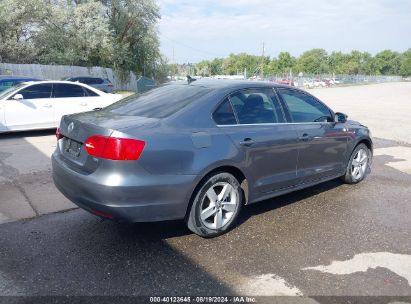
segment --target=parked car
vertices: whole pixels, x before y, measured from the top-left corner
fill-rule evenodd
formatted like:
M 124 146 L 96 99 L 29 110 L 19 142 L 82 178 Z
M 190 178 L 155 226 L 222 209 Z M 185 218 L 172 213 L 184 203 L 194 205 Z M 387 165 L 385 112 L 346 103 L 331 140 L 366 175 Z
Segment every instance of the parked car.
M 0 132 L 18 131 L 25 130 L 55 128 L 59 123 L 62 116 L 66 114 L 88 111 L 107 106 L 121 99 L 121 95 L 113 94 L 107 94 L 84 84 L 61 81 L 40 81 L 38 82 L 27 82 L 16 85 L 0 93 Z
M 37 81 L 40 79 L 30 78 L 32 77 L 16 76 L 4 75 L 0 75 L 0 92 L 1 92 L 15 85 L 23 82 L 32 81 Z
M 106 78 L 96 77 L 86 76 L 82 76 L 80 77 L 70 77 L 65 79 L 66 81 L 77 82 L 83 83 L 98 89 L 106 93 L 112 93 L 114 88 L 114 87 L 110 80 Z
M 327 82 L 328 86 L 332 85 L 336 85 L 340 84 L 340 80 L 337 78 L 328 78 L 324 80 Z
M 203 237 L 213 237 L 227 232 L 234 224 L 243 205 L 254 203 L 340 177 L 346 182 L 351 184 L 360 182 L 368 174 L 372 156 L 372 141 L 369 129 L 356 121 L 348 121 L 345 114 L 334 112 L 315 97 L 301 90 L 287 86 L 262 82 L 215 80 L 199 80 L 189 83 L 177 83 L 164 85 L 140 95 L 134 95 L 99 111 L 63 116 L 57 133 L 58 143 L 52 158 L 53 176 L 55 184 L 60 191 L 77 205 L 98 216 L 118 221 L 139 222 L 184 219 L 189 229 Z
M 305 79 L 303 82 L 303 86 L 307 88 L 314 88 L 314 82 L 310 79 Z
M 326 87 L 328 86 L 326 81 L 319 79 L 315 79 L 313 83 L 313 86 L 316 87 Z
M 279 81 L 275 81 L 274 83 L 278 84 L 282 84 L 291 86 L 295 86 L 295 84 L 293 80 L 291 79 L 283 79 Z

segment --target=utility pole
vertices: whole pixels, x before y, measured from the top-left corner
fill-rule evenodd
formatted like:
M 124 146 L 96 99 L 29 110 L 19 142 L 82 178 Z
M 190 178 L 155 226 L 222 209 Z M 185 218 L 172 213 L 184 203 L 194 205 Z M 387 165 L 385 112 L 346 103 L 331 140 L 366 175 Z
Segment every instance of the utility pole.
M 172 61 L 172 80 L 176 79 L 175 78 L 175 51 L 173 46 Z
M 264 62 L 265 48 L 265 44 L 263 41 L 262 46 L 262 60 L 261 62 L 260 77 L 262 81 L 264 78 Z

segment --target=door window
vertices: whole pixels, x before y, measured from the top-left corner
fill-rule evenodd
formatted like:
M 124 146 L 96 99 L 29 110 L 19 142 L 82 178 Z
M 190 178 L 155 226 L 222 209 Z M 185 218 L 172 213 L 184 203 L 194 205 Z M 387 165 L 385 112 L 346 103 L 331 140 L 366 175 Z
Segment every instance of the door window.
M 21 94 L 23 97 L 23 99 L 32 99 L 49 98 L 51 97 L 52 85 L 50 84 L 39 84 L 37 85 L 33 85 L 25 88 L 17 92 L 17 94 Z
M 299 123 L 308 122 L 331 122 L 333 121 L 330 110 L 324 105 L 313 97 L 306 94 L 302 92 L 296 90 L 284 89 L 277 89 L 280 95 L 286 104 L 291 115 L 293 122 Z
M 64 84 L 60 83 L 58 84 L 54 84 L 53 89 L 53 97 L 58 98 L 81 97 L 87 96 L 85 91 L 82 86 L 71 84 Z
M 220 105 L 215 112 L 214 111 L 213 117 L 217 125 L 228 125 L 237 124 L 233 109 L 230 102 L 228 98 L 226 98 Z
M 280 105 L 270 90 L 263 90 L 251 89 L 234 93 L 230 98 L 237 115 L 240 124 L 249 124 L 272 123 L 279 123 L 284 121 Z
M 91 90 L 90 90 L 86 88 L 82 88 L 86 91 L 88 97 L 89 96 L 99 96 L 99 95 Z

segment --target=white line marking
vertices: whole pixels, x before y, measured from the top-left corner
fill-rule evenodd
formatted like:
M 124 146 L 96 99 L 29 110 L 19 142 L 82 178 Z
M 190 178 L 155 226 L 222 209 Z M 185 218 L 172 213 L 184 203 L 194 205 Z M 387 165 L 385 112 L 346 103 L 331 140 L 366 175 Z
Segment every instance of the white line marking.
M 334 261 L 329 265 L 321 265 L 314 267 L 303 268 L 303 270 L 315 270 L 327 273 L 342 275 L 351 274 L 357 272 L 365 272 L 369 269 L 374 269 L 378 267 L 386 268 L 407 280 L 409 285 L 411 286 L 411 255 L 401 254 L 397 254 L 386 252 L 378 252 L 374 253 L 363 253 L 355 255 L 352 259 L 344 261 Z
M 241 291 L 250 296 L 302 296 L 302 292 L 297 288 L 291 285 L 282 278 L 274 274 L 264 274 L 248 279 L 241 287 Z

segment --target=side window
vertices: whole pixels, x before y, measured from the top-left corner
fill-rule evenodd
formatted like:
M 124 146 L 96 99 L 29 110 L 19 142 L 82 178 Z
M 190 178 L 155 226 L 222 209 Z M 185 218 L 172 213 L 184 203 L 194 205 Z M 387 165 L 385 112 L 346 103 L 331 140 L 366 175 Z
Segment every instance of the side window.
M 263 90 L 252 89 L 240 91 L 234 94 L 230 97 L 236 112 L 240 124 L 248 124 L 271 123 L 279 123 L 284 121 L 283 118 L 280 106 L 274 96 L 271 90 Z
M 83 79 L 82 83 L 86 84 L 91 85 L 95 83 L 95 80 L 92 78 L 83 78 Z
M 82 86 L 71 84 L 63 84 L 59 83 L 61 84 L 54 84 L 53 89 L 53 96 L 56 98 L 80 97 L 82 97 L 86 96 L 85 90 L 84 90 Z
M 86 91 L 87 95 L 88 96 L 100 96 L 98 94 L 86 88 L 82 88 Z
M 296 90 L 282 89 L 277 90 L 286 104 L 293 120 L 293 122 L 329 122 L 333 121 L 331 114 L 328 108 L 314 98 L 302 92 Z
M 51 97 L 52 85 L 50 84 L 39 84 L 37 85 L 33 85 L 25 88 L 17 92 L 17 94 L 21 94 L 23 97 L 23 99 L 32 99 L 49 98 Z
M 228 125 L 237 124 L 233 109 L 230 102 L 228 98 L 226 98 L 220 105 L 216 110 L 213 115 L 213 118 L 217 125 Z
M 95 78 L 95 83 L 97 84 L 101 84 L 105 81 L 101 78 Z

